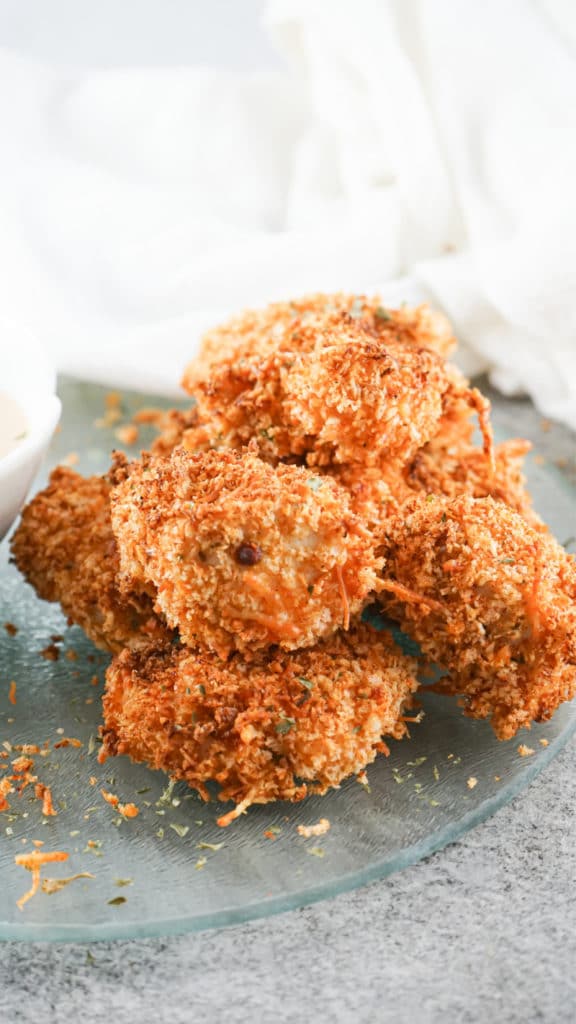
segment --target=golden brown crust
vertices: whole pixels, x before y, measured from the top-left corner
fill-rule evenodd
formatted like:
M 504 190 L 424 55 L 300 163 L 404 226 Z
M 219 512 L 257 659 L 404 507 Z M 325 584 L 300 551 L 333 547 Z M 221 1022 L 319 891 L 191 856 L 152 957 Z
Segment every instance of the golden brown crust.
M 491 498 L 474 499 L 466 495 L 452 500 L 431 496 L 411 502 L 387 528 L 383 608 L 421 645 L 427 657 L 449 670 L 450 676 L 441 683 L 444 692 L 465 695 L 467 713 L 477 718 L 490 717 L 496 734 L 506 740 L 521 727 L 550 717 L 562 701 L 569 700 L 576 693 L 576 563 L 551 536 L 533 529 L 516 512 Z
M 238 448 L 252 440 L 257 441 L 261 456 L 270 462 L 298 456 L 312 465 L 351 462 L 367 465 L 401 456 L 405 460 L 434 435 L 448 395 L 463 388 L 462 381 L 438 354 L 427 348 L 407 343 L 400 330 L 378 330 L 367 322 L 342 313 L 301 323 L 286 335 L 250 336 L 249 342 L 225 353 L 203 378 L 199 373 L 194 385 L 200 416 L 216 447 Z
M 521 439 L 508 439 L 494 447 L 494 465 L 484 450 L 472 444 L 473 426 L 470 407 L 460 398 L 448 403 L 435 435 L 423 448 L 419 450 L 404 468 L 403 477 L 406 484 L 411 490 L 442 494 L 448 497 L 456 497 L 461 494 L 469 494 L 473 497 L 494 497 L 517 511 L 538 530 L 546 528 L 535 512 L 522 470 L 525 457 L 532 447 L 529 441 Z
M 110 521 L 109 485 L 104 477 L 84 478 L 66 467 L 58 467 L 51 473 L 49 485 L 32 500 L 23 511 L 21 522 L 11 541 L 12 556 L 17 566 L 42 599 L 60 603 L 70 621 L 80 625 L 98 648 L 114 651 L 168 635 L 168 631 L 154 613 L 151 599 L 133 589 L 122 595 L 117 588 L 118 556 Z
M 418 348 L 427 348 L 446 358 L 455 349 L 456 343 L 450 324 L 444 315 L 425 305 L 395 309 L 386 308 L 379 297 L 341 293 L 329 294 L 316 293 L 294 300 L 273 303 L 262 309 L 246 310 L 205 334 L 199 355 L 186 369 L 182 382 L 185 389 L 194 395 L 198 383 L 208 377 L 214 368 L 226 364 L 249 363 L 254 357 L 258 359 L 274 350 L 294 346 L 294 338 L 304 327 L 320 323 L 327 327 L 341 321 L 343 314 L 360 323 L 384 342 L 402 341 Z
M 381 561 L 374 556 L 372 535 L 350 510 L 346 493 L 329 479 L 298 467 L 281 465 L 274 468 L 261 461 L 253 450 L 209 452 L 196 455 L 179 448 L 168 458 L 148 458 L 116 471 L 117 486 L 112 493 L 112 523 L 119 547 L 122 572 L 129 583 L 155 587 L 157 605 L 171 625 L 178 628 L 185 644 L 205 646 L 225 656 L 233 649 L 254 649 L 277 643 L 288 650 L 307 645 L 337 629 L 362 608 L 378 579 Z
M 347 634 L 338 634 L 314 648 L 291 653 L 276 651 L 249 663 L 237 654 L 224 663 L 214 655 L 168 645 L 139 652 L 123 652 L 108 669 L 104 702 L 103 759 L 112 754 L 126 754 L 185 781 L 207 798 L 206 784 L 212 779 L 219 784 L 221 798 L 245 806 L 277 799 L 300 800 L 309 792 L 321 793 L 364 768 L 382 747 L 382 736 L 401 738 L 407 731 L 402 715 L 416 686 L 414 678 L 416 663 L 394 647 L 390 637 L 359 624 Z

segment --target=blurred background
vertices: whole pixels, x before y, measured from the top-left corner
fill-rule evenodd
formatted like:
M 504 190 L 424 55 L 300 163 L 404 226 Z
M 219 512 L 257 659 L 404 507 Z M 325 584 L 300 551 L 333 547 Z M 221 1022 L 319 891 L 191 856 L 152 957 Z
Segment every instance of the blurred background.
M 38 335 L 63 371 L 107 383 L 176 393 L 182 365 L 193 355 L 202 330 L 242 307 L 319 290 L 380 291 L 387 303 L 431 301 L 451 315 L 462 343 L 461 364 L 468 373 L 489 370 L 493 382 L 507 393 L 528 392 L 544 413 L 576 426 L 576 7 L 570 0 L 468 0 L 100 0 L 99 4 L 69 0 L 0 0 L 0 345 L 8 351 L 24 330 Z

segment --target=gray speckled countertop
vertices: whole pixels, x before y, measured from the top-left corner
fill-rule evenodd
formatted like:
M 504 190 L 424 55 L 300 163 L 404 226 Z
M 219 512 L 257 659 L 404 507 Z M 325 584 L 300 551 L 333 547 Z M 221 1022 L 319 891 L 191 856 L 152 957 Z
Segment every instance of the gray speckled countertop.
M 87 1024 L 108 1019 L 116 1024 L 164 1022 L 223 1021 L 407 1022 L 421 1024 L 440 1022 L 572 1022 L 576 1017 L 576 851 L 574 819 L 576 796 L 576 745 L 574 741 L 514 802 L 452 846 L 384 881 L 305 909 L 241 926 L 172 939 L 70 946 L 5 943 L 0 946 L 0 1021 L 61 1024 L 78 1019 Z M 510 432 L 535 438 L 539 455 L 563 462 L 563 469 L 576 483 L 576 440 L 561 427 L 542 432 L 528 402 L 497 399 L 510 421 Z

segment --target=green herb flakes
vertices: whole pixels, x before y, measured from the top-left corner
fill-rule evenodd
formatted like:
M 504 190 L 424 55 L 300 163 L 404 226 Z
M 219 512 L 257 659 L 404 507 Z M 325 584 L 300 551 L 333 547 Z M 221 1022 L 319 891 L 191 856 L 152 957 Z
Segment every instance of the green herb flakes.
M 177 823 L 170 823 L 169 827 L 173 829 L 177 834 L 180 838 L 184 838 L 188 834 L 189 830 L 189 826 L 184 825 Z
M 309 478 L 306 482 L 309 489 L 315 492 L 321 488 L 325 482 L 323 478 L 314 476 Z
M 276 732 L 281 735 L 287 734 L 290 730 L 296 726 L 296 720 L 293 718 L 284 716 L 280 720 L 276 725 Z
M 308 690 L 312 690 L 314 686 L 314 683 L 308 679 L 299 675 L 297 678 L 300 683 Z

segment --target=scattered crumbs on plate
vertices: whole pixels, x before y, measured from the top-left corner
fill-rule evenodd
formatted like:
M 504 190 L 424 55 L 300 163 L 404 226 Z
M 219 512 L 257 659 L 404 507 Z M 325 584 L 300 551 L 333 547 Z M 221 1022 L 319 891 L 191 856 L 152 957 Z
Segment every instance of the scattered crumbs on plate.
M 18 627 L 11 622 L 4 622 L 4 628 L 7 634 L 11 637 L 15 637 L 18 632 Z
M 440 780 L 440 775 L 438 767 L 435 764 L 433 767 L 433 776 L 436 782 Z
M 331 826 L 330 820 L 326 818 L 322 818 L 315 824 L 309 826 L 300 824 L 297 827 L 298 834 L 306 838 L 316 837 L 324 834 L 328 832 Z
M 118 811 L 123 818 L 133 818 L 139 815 L 139 808 L 133 803 L 122 804 L 120 801 L 118 796 L 102 788 L 100 791 L 104 800 L 110 805 Z
M 478 781 L 477 777 L 471 776 L 470 776 L 467 781 L 467 786 L 471 791 L 477 785 Z
M 130 878 L 114 878 L 114 885 L 118 887 L 125 887 L 133 885 L 133 880 Z
M 178 823 L 170 823 L 169 827 L 174 830 L 180 838 L 184 838 L 188 834 L 189 830 L 189 826 Z
M 196 870 L 200 870 L 203 869 L 207 862 L 207 858 L 205 857 L 200 857 L 196 862 L 194 866 Z
M 60 649 L 55 643 L 51 643 L 39 652 L 40 656 L 46 660 L 54 662 L 58 660 L 60 655 Z
M 118 426 L 115 430 L 115 437 L 123 444 L 128 446 L 133 445 L 138 441 L 139 435 L 138 427 L 133 424 L 125 424 Z
M 371 792 L 366 771 L 365 770 L 358 773 L 356 777 L 356 781 L 364 788 L 367 793 Z
M 101 429 L 114 426 L 122 418 L 121 397 L 118 392 L 109 392 L 105 397 L 105 411 L 103 416 L 96 419 L 93 424 L 97 429 Z
M 544 747 L 546 747 L 550 744 L 549 743 L 548 739 L 544 738 L 540 738 L 539 743 Z
M 83 746 L 83 742 L 78 739 L 73 737 L 62 737 L 58 742 L 54 743 L 54 749 L 58 749 L 68 747 L 70 746 L 75 748 L 79 748 Z
M 165 831 L 163 827 L 157 829 L 155 833 L 156 837 L 160 839 L 164 838 Z
M 108 905 L 113 906 L 118 906 L 123 904 L 127 902 L 126 897 L 122 896 L 117 896 L 107 901 Z
M 99 682 L 99 678 L 98 675 L 94 675 L 91 677 L 90 684 L 93 686 L 97 686 Z
M 60 891 L 68 885 L 73 882 L 80 879 L 94 879 L 95 875 L 89 872 L 80 872 L 62 879 L 46 878 L 43 879 L 41 885 L 42 892 L 51 895 Z
M 308 854 L 322 859 L 325 855 L 325 851 L 322 847 L 314 846 L 313 847 L 309 847 L 305 850 Z
M 40 890 L 41 876 L 41 869 L 43 865 L 47 863 L 62 862 L 68 860 L 69 854 L 64 851 L 59 851 L 45 852 L 36 849 L 29 853 L 23 853 L 14 857 L 14 861 L 16 865 L 21 866 L 32 873 L 32 887 L 20 898 L 15 902 L 21 912 L 25 904 Z
M 282 829 L 278 826 L 272 825 L 263 832 L 263 834 L 267 839 L 274 840 L 282 833 Z
M 17 683 L 13 680 L 10 682 L 8 698 L 12 705 L 16 705 L 17 701 L 17 695 L 16 697 L 17 689 Z
M 72 451 L 65 456 L 60 460 L 60 465 L 70 467 L 72 467 L 78 464 L 80 460 L 78 452 Z
M 215 852 L 219 850 L 225 846 L 224 842 L 218 843 L 199 842 L 195 845 L 197 849 L 202 849 L 209 850 Z
M 447 756 L 447 759 L 450 760 L 454 758 L 454 754 L 453 753 L 449 753 Z
M 77 651 L 71 648 L 67 650 L 66 649 L 65 656 L 69 661 L 75 661 L 78 659 L 78 655 Z
M 536 751 L 534 749 L 524 744 L 520 744 L 517 749 L 519 756 L 523 757 L 527 757 L 533 755 Z
M 59 727 L 55 730 L 57 735 L 63 736 L 65 731 L 64 728 L 60 727 Z
M 497 775 L 494 776 L 494 781 L 498 782 L 501 781 L 501 776 Z
M 422 765 L 422 764 L 426 762 L 427 758 L 426 756 L 422 756 L 412 761 L 406 761 L 407 766 L 412 767 L 418 767 Z
M 101 848 L 102 846 L 102 840 L 88 840 L 86 846 L 82 852 L 85 853 L 89 853 L 97 857 L 102 857 L 103 855 Z

